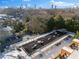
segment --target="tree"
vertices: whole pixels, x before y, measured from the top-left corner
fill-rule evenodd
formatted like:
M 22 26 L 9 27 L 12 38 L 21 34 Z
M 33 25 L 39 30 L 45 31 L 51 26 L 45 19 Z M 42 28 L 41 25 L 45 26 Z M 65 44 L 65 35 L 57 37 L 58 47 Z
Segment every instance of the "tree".
M 55 22 L 54 23 L 54 18 L 52 16 L 47 23 L 47 27 L 48 31 L 49 31 L 53 30 Z
M 28 31 L 34 33 L 34 34 L 43 33 L 45 32 L 47 28 L 46 25 L 36 18 L 33 19 L 29 21 L 27 27 L 28 25 Z
M 73 28 L 74 25 L 72 20 L 70 19 L 68 20 L 66 20 L 65 23 L 65 28 L 69 31 L 74 31 L 74 26 Z
M 72 17 L 72 20 L 77 21 L 79 21 L 79 16 L 76 15 Z
M 18 21 L 15 25 L 14 23 L 14 28 L 15 32 L 19 32 L 23 30 L 25 28 L 23 23 L 19 22 Z
M 70 31 L 76 32 L 78 30 L 79 32 L 79 22 L 76 20 L 73 19 L 69 19 L 65 21 L 65 28 Z
M 65 24 L 65 20 L 64 19 L 61 15 L 57 15 L 54 19 L 55 19 L 55 24 L 56 28 L 64 28 Z
M 75 39 L 76 37 L 78 40 L 79 36 L 79 31 L 76 31 Z
M 25 22 L 29 22 L 31 20 L 29 16 L 25 17 Z

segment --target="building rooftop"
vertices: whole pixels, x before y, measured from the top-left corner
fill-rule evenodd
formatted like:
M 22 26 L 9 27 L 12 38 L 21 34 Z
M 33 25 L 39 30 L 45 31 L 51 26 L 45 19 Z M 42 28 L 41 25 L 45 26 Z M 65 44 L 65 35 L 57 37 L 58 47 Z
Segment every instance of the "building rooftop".
M 79 59 L 79 51 L 75 51 L 66 59 Z
M 48 34 L 42 35 L 41 36 L 34 38 L 36 39 L 30 40 L 29 40 L 26 42 L 16 46 L 16 47 L 19 46 L 19 47 L 15 49 L 16 50 L 12 52 L 12 51 L 6 54 L 5 53 L 4 59 L 5 57 L 8 58 L 9 57 L 11 59 L 14 57 L 19 58 L 18 57 L 18 55 L 22 56 L 24 56 L 25 55 L 25 59 L 30 59 L 30 58 L 37 59 L 49 59 L 50 57 L 54 57 L 53 58 L 57 56 L 58 54 L 59 52 L 60 54 L 60 50 L 65 46 L 68 46 L 72 41 L 72 39 L 68 37 L 70 36 L 68 35 L 64 32 L 58 31 L 57 30 L 50 33 L 46 33 Z M 17 49 L 22 49 L 20 51 Z M 71 51 L 70 49 L 69 51 Z M 13 57 L 11 57 L 12 55 Z M 24 58 L 24 57 L 21 57 L 23 58 Z M 7 56 L 8 55 L 10 56 Z M 27 55 L 27 58 L 26 57 Z
M 0 14 L 0 16 L 7 16 L 7 14 Z
M 30 55 L 36 51 L 37 50 L 50 43 L 54 41 L 60 37 L 66 34 L 64 32 L 56 31 L 46 36 L 39 38 L 38 39 L 28 43 L 24 45 L 22 45 L 22 49 L 23 47 L 25 51 Z
M 72 39 L 66 40 L 65 39 L 69 36 L 64 36 L 58 39 L 58 40 L 47 45 L 43 48 L 39 50 L 31 56 L 33 57 L 36 56 L 38 56 L 34 58 L 37 59 L 41 59 L 39 58 L 44 59 L 49 59 L 50 57 L 54 57 L 53 58 L 57 56 L 58 54 L 59 52 L 60 54 L 60 50 L 65 46 L 70 45 L 68 44 L 72 42 Z M 44 55 L 41 57 L 39 57 L 40 54 Z M 60 43 L 60 44 L 59 45 L 59 43 Z M 58 45 L 57 46 L 57 44 L 58 44 Z
M 37 57 L 35 57 L 35 59 L 49 59 L 52 56 L 52 57 L 55 57 L 60 51 L 62 49 L 62 47 L 69 45 L 70 42 L 71 42 L 72 39 L 66 40 L 64 39 L 63 41 L 62 39 L 65 37 L 64 35 L 63 38 L 61 38 L 55 42 L 52 42 L 52 44 L 49 45 L 46 45 L 46 47 L 45 47 L 41 51 L 39 50 L 39 52 L 40 52 L 39 55 L 38 52 L 34 53 L 33 56 L 37 56 Z M 20 56 L 21 54 L 24 56 L 24 54 L 26 54 L 26 52 L 23 51 L 22 53 L 19 52 L 15 50 L 15 51 L 11 51 L 11 52 L 5 54 L 5 57 L 2 58 L 9 58 L 12 59 L 13 57 L 10 56 L 13 56 L 17 58 L 17 55 L 20 53 Z M 55 45 L 57 43 L 61 41 L 61 44 L 58 46 Z M 43 55 L 42 57 L 41 56 L 39 56 L 40 53 Z M 25 59 L 29 59 L 29 58 L 25 58 Z M 9 55 L 8 57 L 7 55 Z M 62 41 L 61 40 L 62 40 Z M 51 46 L 51 47 L 50 46 Z M 44 50 L 44 51 L 43 50 Z M 42 52 L 43 51 L 43 52 Z M 41 52 L 42 52 L 42 53 Z
M 9 26 L 3 27 L 5 26 L 0 26 L 0 30 L 5 31 L 12 31 L 13 29 Z

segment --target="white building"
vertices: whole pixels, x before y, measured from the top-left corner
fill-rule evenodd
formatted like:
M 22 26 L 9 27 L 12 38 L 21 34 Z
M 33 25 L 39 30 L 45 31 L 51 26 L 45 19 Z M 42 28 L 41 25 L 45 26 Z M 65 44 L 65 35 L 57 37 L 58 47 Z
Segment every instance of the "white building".
M 0 27 L 0 40 L 2 40 L 10 36 L 11 34 L 12 36 L 11 30 L 12 32 L 12 28 L 8 26 L 6 27 Z
M 0 18 L 8 17 L 7 16 L 7 14 L 0 14 Z

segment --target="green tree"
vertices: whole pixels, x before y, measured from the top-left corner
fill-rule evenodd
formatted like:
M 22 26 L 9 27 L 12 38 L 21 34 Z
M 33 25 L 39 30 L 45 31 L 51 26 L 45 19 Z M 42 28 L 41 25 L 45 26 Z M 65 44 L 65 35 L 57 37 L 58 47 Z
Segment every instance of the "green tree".
M 76 31 L 76 33 L 75 38 L 79 38 L 79 31 Z
M 29 16 L 25 17 L 25 22 L 29 22 L 31 20 Z
M 64 28 L 65 24 L 65 20 L 64 19 L 61 15 L 57 15 L 54 19 L 55 19 L 55 24 L 56 28 Z
M 54 19 L 52 16 L 47 23 L 47 27 L 48 31 L 54 30 L 53 29 L 55 24 Z
M 74 25 L 72 20 L 70 19 L 68 20 L 66 20 L 65 23 L 65 28 L 69 31 L 74 31 L 73 27 L 74 29 L 73 25 L 74 27 Z
M 14 28 L 15 32 L 19 32 L 23 30 L 25 28 L 23 23 L 19 22 L 18 21 L 15 25 L 14 23 Z

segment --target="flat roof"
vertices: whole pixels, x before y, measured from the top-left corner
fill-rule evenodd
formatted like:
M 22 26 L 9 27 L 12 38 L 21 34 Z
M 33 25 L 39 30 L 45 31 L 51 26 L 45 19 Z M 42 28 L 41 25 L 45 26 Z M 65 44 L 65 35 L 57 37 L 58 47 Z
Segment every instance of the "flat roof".
M 66 59 L 79 59 L 79 51 L 75 51 Z
M 66 33 L 58 31 L 56 31 L 46 36 L 39 38 L 38 39 L 28 43 L 24 45 L 22 45 L 22 48 L 30 55 L 31 55 L 36 51 L 46 45 L 54 41 L 58 40 L 58 38 L 66 34 Z

